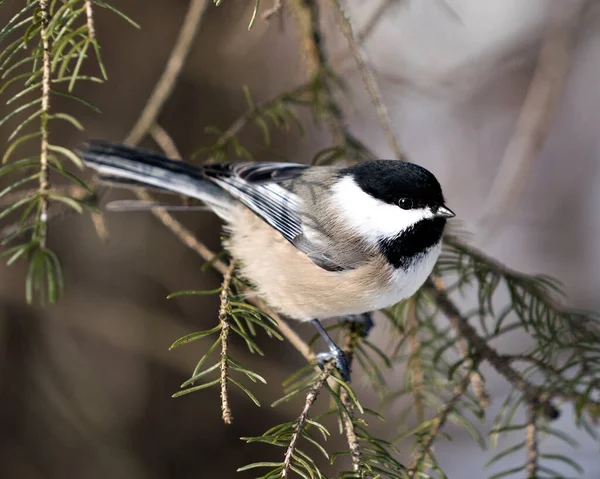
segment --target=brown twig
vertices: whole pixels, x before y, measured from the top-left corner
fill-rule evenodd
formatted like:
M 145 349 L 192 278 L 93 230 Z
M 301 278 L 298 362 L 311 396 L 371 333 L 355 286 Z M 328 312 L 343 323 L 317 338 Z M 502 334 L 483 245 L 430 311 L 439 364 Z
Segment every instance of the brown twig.
M 561 18 L 560 22 L 548 21 L 536 68 L 514 130 L 483 208 L 482 220 L 485 224 L 485 233 L 489 235 L 496 231 L 501 219 L 509 214 L 518 203 L 531 177 L 535 162 L 545 142 L 570 64 L 571 51 L 578 31 L 578 25 L 586 0 L 554 3 L 554 8 L 561 9 L 553 13 Z
M 290 4 L 296 17 L 296 22 L 302 42 L 306 67 L 309 78 L 313 78 L 328 71 L 329 67 L 325 50 L 321 25 L 320 8 L 317 0 L 292 0 Z M 328 103 L 327 107 L 328 111 L 325 120 L 329 126 L 330 132 L 335 143 L 344 144 L 348 134 L 342 113 L 342 109 L 328 80 L 324 79 L 323 87 Z
M 408 334 L 410 354 L 410 362 L 409 371 L 411 379 L 413 395 L 413 402 L 417 421 L 420 425 L 425 419 L 424 396 L 424 377 L 421 359 L 421 343 L 419 335 L 419 327 L 416 314 L 416 301 L 411 299 L 408 306 L 407 317 Z
M 93 17 L 92 0 L 85 0 L 86 13 L 87 23 L 88 37 L 91 42 L 93 42 L 96 40 L 96 36 Z
M 346 414 L 344 414 L 344 429 L 351 457 L 352 464 L 354 472 L 360 473 L 362 456 L 360 444 L 355 429 L 355 406 L 348 392 L 345 388 L 340 388 L 339 392 L 340 396 L 340 400 L 344 406 Z M 344 341 L 342 348 L 346 356 L 349 368 L 351 369 L 354 357 L 354 353 L 360 338 L 360 327 L 357 323 L 349 322 L 344 327 Z
M 471 359 L 467 359 L 464 364 L 464 369 L 470 370 L 471 385 L 481 408 L 487 408 L 490 403 L 490 398 L 485 388 L 483 379 L 480 373 L 475 369 L 473 369 L 473 363 Z M 462 336 L 454 323 L 452 323 L 452 327 L 458 339 L 456 343 L 461 354 L 465 358 L 469 356 L 469 349 L 467 340 Z M 440 291 L 445 289 L 442 278 L 438 276 L 432 276 L 432 281 Z
M 274 0 L 273 6 L 269 9 L 264 12 L 262 18 L 266 21 L 270 20 L 271 18 L 282 10 L 283 6 L 282 0 Z
M 203 15 L 210 2 L 206 0 L 191 0 L 177 40 L 170 55 L 162 75 L 155 87 L 136 123 L 125 140 L 125 144 L 132 145 L 138 144 L 156 121 L 164 104 L 174 89 L 178 77 L 184 65 L 199 27 Z
M 458 402 L 465 393 L 470 383 L 470 375 L 466 374 L 456 388 L 454 394 L 446 404 L 442 411 L 435 418 L 425 441 L 419 453 L 414 459 L 408 472 L 407 471 L 408 477 L 414 477 L 417 470 L 430 454 L 434 443 L 438 434 L 444 425 L 448 418 L 455 410 Z M 477 362 L 473 365 L 476 366 Z
M 172 159 L 181 160 L 182 157 L 175 143 L 167 132 L 162 126 L 156 123 L 150 128 L 150 133 L 153 139 L 161 149 L 162 149 L 166 156 Z
M 367 55 L 360 43 L 360 40 L 355 36 L 352 23 L 340 0 L 331 0 L 333 10 L 336 15 L 341 30 L 349 45 L 362 78 L 373 105 L 389 146 L 397 160 L 406 160 L 402 152 L 386 106 L 383 100 L 381 92 L 375 75 L 368 64 Z
M 40 201 L 39 216 L 40 223 L 39 234 L 39 244 L 42 249 L 46 247 L 48 227 L 48 207 L 49 203 L 47 195 L 50 189 L 48 156 L 49 152 L 49 142 L 48 138 L 49 134 L 48 126 L 50 105 L 51 67 L 49 38 L 46 29 L 49 23 L 49 8 L 47 0 L 39 0 L 38 4 L 40 9 L 41 21 L 40 35 L 42 44 L 42 80 L 41 84 L 42 90 L 41 117 L 41 140 L 40 163 L 39 192 L 41 197 Z
M 382 0 L 377 7 L 373 13 L 364 24 L 356 36 L 356 40 L 360 43 L 363 43 L 372 33 L 377 25 L 383 17 L 383 16 L 387 11 L 394 3 L 398 3 L 398 0 Z
M 527 479 L 537 479 L 538 462 L 537 414 L 535 404 L 529 403 L 527 407 L 526 441 L 525 439 L 527 450 L 527 460 L 526 465 Z
M 325 365 L 318 380 L 310 389 L 307 395 L 304 407 L 298 419 L 297 423 L 284 457 L 284 466 L 280 476 L 283 478 L 288 478 L 291 470 L 292 461 L 301 432 L 305 425 L 308 418 L 308 414 L 310 410 L 317 398 L 319 393 L 324 386 L 332 372 L 335 366 L 335 362 L 331 361 Z
M 221 393 L 220 391 L 221 402 L 222 418 L 225 424 L 232 424 L 233 418 L 229 404 L 227 385 L 228 381 L 228 363 L 229 359 L 228 355 L 229 335 L 229 297 L 231 282 L 235 268 L 235 260 L 232 259 L 223 279 L 220 296 L 220 305 L 218 317 L 220 322 L 221 328 L 220 336 L 221 340 L 220 378 Z

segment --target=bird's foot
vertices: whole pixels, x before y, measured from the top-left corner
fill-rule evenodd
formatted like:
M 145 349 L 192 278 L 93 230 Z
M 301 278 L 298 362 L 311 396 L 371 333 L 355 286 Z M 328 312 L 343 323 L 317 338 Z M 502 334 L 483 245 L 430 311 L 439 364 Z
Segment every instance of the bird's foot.
M 350 367 L 346 355 L 340 348 L 335 348 L 337 349 L 332 349 L 328 352 L 323 352 L 319 353 L 316 357 L 318 366 L 323 370 L 325 366 L 329 361 L 334 360 L 335 362 L 336 368 L 345 382 L 350 383 Z

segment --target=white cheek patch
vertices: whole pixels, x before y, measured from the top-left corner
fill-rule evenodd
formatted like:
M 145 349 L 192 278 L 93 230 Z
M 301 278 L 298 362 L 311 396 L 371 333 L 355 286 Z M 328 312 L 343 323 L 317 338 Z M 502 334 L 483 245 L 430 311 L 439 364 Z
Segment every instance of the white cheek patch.
M 332 187 L 333 193 L 333 200 L 344 222 L 357 234 L 375 245 L 380 239 L 395 236 L 411 227 L 423 219 L 435 217 L 429 208 L 405 210 L 396 205 L 386 203 L 373 197 L 365 192 L 359 187 L 351 176 L 345 176 Z

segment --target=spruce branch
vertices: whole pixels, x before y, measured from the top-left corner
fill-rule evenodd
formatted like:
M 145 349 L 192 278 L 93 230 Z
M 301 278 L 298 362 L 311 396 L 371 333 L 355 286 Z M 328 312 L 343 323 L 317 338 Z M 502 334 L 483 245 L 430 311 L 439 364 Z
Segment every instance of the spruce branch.
M 460 400 L 464 395 L 471 381 L 469 374 L 466 374 L 455 389 L 454 393 L 451 398 L 447 401 L 444 407 L 436 416 L 432 421 L 430 429 L 426 434 L 426 438 L 418 454 L 416 455 L 408 472 L 408 478 L 417 477 L 415 474 L 419 473 L 421 467 L 432 455 L 433 449 L 433 445 L 441 430 L 452 413 L 454 413 Z M 473 363 L 475 369 L 478 364 L 478 360 Z
M 293 461 L 296 451 L 298 442 L 308 420 L 308 414 L 335 367 L 335 363 L 330 360 L 324 367 L 318 379 L 308 392 L 303 409 L 297 421 L 290 441 L 285 453 L 283 467 L 281 474 L 281 478 L 287 478 L 292 470 Z
M 366 52 L 362 46 L 359 39 L 355 35 L 351 20 L 347 12 L 342 3 L 345 0 L 330 0 L 334 12 L 341 30 L 349 45 L 351 51 L 375 110 L 381 126 L 390 148 L 397 160 L 405 161 L 406 159 L 400 148 L 399 142 L 390 118 L 388 110 L 383 100 L 376 76 L 368 64 L 368 60 Z
M 523 393 L 528 401 L 534 402 L 542 406 L 545 413 L 550 419 L 558 418 L 559 412 L 551 401 L 553 395 L 528 381 L 523 375 L 511 366 L 509 361 L 504 358 L 483 339 L 469 323 L 450 299 L 445 291 L 438 287 L 429 279 L 425 284 L 425 291 L 431 295 L 439 309 L 448 319 L 460 336 L 466 340 L 470 347 L 481 359 L 486 361 L 515 388 Z
M 529 403 L 526 410 L 527 412 L 526 438 L 527 456 L 526 469 L 527 475 L 527 479 L 536 479 L 538 471 L 538 445 L 537 408 L 535 404 Z
M 233 420 L 229 403 L 228 392 L 227 388 L 229 359 L 228 353 L 229 339 L 229 299 L 232 276 L 235 269 L 235 260 L 232 259 L 223 279 L 220 296 L 220 306 L 218 316 L 221 326 L 220 338 L 221 340 L 221 359 L 220 364 L 221 402 L 222 418 L 225 424 L 232 424 Z
M 40 128 L 41 134 L 40 168 L 39 187 L 40 200 L 39 213 L 39 240 L 40 248 L 46 248 L 48 221 L 48 199 L 47 194 L 50 188 L 48 159 L 49 149 L 49 143 L 48 139 L 49 131 L 48 125 L 50 106 L 50 84 L 51 76 L 50 53 L 50 48 L 47 31 L 49 20 L 48 4 L 47 0 L 39 0 L 39 4 L 41 20 L 40 35 L 42 43 L 42 76 L 41 89 L 42 99 L 40 120 L 41 124 Z

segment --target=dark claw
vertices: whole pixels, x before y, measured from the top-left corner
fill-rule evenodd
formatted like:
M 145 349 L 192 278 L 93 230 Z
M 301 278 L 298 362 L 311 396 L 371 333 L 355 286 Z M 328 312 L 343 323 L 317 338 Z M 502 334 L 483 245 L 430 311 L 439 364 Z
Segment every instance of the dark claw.
M 322 352 L 317 355 L 317 363 L 322 370 L 323 370 L 328 361 L 335 359 L 336 368 L 342 377 L 345 382 L 350 383 L 351 378 L 350 369 L 345 353 L 340 349 L 336 349 L 338 350 L 327 352 Z

